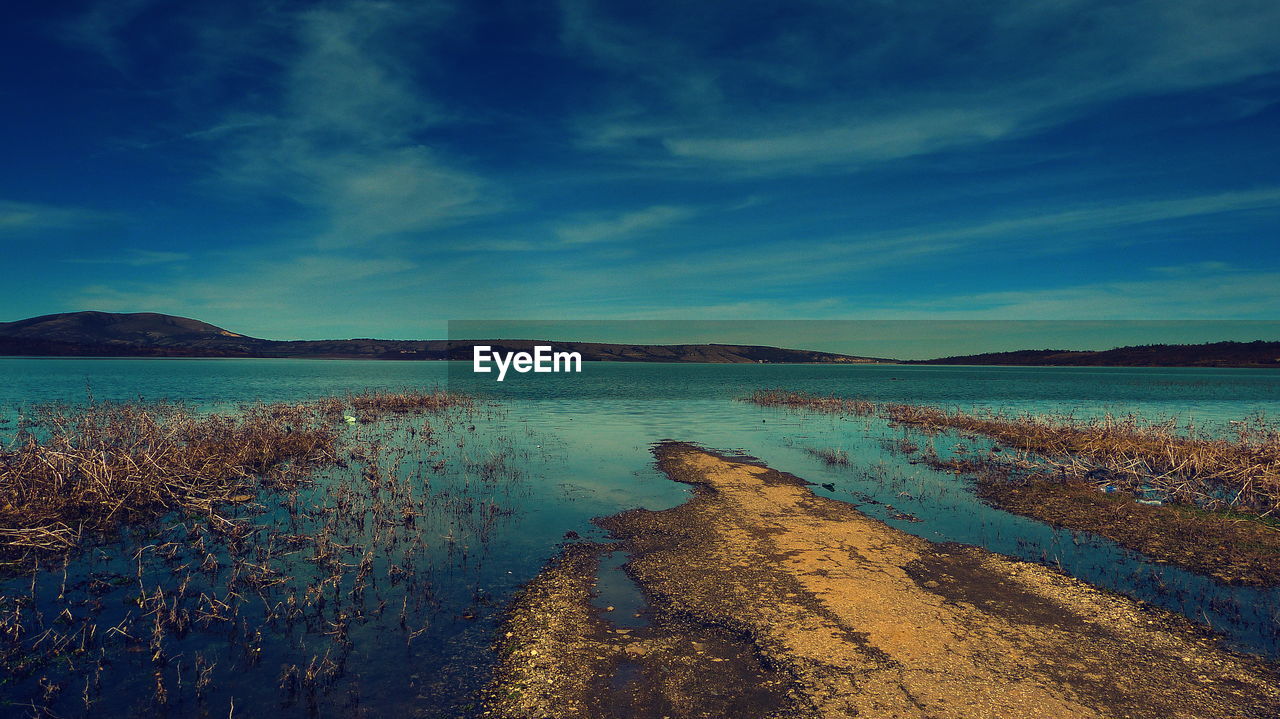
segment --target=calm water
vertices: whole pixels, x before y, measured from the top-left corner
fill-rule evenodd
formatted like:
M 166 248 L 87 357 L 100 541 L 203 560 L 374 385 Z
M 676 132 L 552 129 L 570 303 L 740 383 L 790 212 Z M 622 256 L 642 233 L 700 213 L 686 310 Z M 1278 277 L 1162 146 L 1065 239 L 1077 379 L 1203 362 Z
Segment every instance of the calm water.
M 465 716 L 491 662 L 487 648 L 504 602 L 554 554 L 567 531 L 602 539 L 589 520 L 632 507 L 665 508 L 683 501 L 687 491 L 652 468 L 651 443 L 670 438 L 753 455 L 780 469 L 835 488 L 814 490 L 848 502 L 902 530 L 936 541 L 956 541 L 1055 566 L 1092 583 L 1167 607 L 1222 631 L 1231 647 L 1280 656 L 1280 592 L 1226 587 L 1175 568 L 1154 564 L 1101 538 L 1055 529 L 987 507 L 973 496 L 965 479 L 914 465 L 883 448 L 882 441 L 900 433 L 876 419 L 794 415 L 733 401 L 757 388 L 775 387 L 886 400 L 1088 414 L 1139 412 L 1152 419 L 1175 418 L 1225 432 L 1232 422 L 1258 413 L 1280 416 L 1280 374 L 1257 370 L 982 368 L 953 367 L 586 364 L 583 375 L 511 375 L 506 383 L 476 382 L 442 363 L 261 360 L 0 360 L 0 434 L 9 434 L 24 405 L 48 401 L 175 399 L 218 410 L 242 402 L 295 400 L 370 389 L 447 386 L 495 398 L 501 407 L 448 430 L 429 460 L 448 466 L 433 478 L 412 471 L 429 459 L 416 448 L 405 463 L 404 477 L 427 484 L 438 497 L 461 497 L 503 508 L 501 518 L 480 528 L 460 513 L 431 519 L 432 539 L 413 561 L 426 565 L 431 601 L 415 614 L 423 629 L 411 642 L 388 638 L 387 621 L 373 618 L 351 630 L 358 657 L 317 707 L 320 713 L 412 711 L 424 716 Z M 305 703 L 280 705 L 275 683 L 278 666 L 311 657 L 325 634 L 322 628 L 264 640 L 261 662 L 268 682 L 232 655 L 231 645 L 198 638 L 186 640 L 186 658 L 198 649 L 222 660 L 218 683 L 200 703 L 170 703 L 170 713 L 224 715 L 232 700 L 240 711 L 279 706 L 284 714 L 309 712 Z M 475 482 L 475 460 L 497 453 L 506 457 L 517 477 L 499 488 Z M 105 691 L 99 711 L 137 710 L 146 688 L 144 680 Z M 608 571 L 605 601 L 619 606 L 619 621 L 634 613 L 627 592 Z M 808 450 L 843 449 L 853 459 L 848 466 L 828 466 Z M 147 676 L 145 660 L 118 663 L 117 670 Z M 131 555 L 123 544 L 104 564 Z M 58 577 L 49 574 L 46 591 L 56 595 Z
M 1280 376 L 1263 370 L 1176 368 L 1055 368 L 856 365 L 733 365 L 586 363 L 583 374 L 511 375 L 503 384 L 469 372 L 467 363 L 211 359 L 46 359 L 0 358 L 0 408 L 36 401 L 82 401 L 88 392 L 99 399 L 170 398 L 209 404 L 298 399 L 372 387 L 393 388 L 441 384 L 513 399 L 655 399 L 659 400 L 732 399 L 759 387 L 775 387 L 897 401 L 1064 409 L 1091 412 L 1137 408 L 1155 415 L 1172 415 L 1209 420 L 1235 419 L 1251 411 L 1280 409 Z

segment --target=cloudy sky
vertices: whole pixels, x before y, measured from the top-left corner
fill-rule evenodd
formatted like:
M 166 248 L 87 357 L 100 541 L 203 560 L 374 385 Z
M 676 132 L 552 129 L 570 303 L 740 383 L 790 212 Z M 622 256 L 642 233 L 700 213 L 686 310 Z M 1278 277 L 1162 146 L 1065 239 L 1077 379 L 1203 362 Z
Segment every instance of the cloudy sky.
M 446 319 L 777 319 L 781 318 L 1276 319 L 1280 312 L 1280 7 L 1274 0 L 1004 1 L 563 2 L 179 2 L 12 3 L 0 28 L 0 158 L 0 321 L 70 310 L 157 311 L 196 317 L 245 333 L 274 338 L 441 336 Z

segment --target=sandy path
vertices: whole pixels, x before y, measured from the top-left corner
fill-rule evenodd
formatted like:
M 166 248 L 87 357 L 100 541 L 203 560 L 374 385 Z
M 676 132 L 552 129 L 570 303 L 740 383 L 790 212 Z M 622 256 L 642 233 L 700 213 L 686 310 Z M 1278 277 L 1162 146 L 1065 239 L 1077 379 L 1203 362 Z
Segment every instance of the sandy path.
M 698 486 L 693 500 L 665 512 L 634 511 L 601 520 L 633 553 L 630 569 L 663 617 L 690 625 L 726 628 L 750 644 L 765 666 L 790 678 L 783 715 L 825 717 L 926 717 L 959 719 L 1037 717 L 1280 717 L 1280 692 L 1272 666 L 1220 650 L 1197 629 L 1180 618 L 1095 589 L 1051 570 L 967 547 L 934 545 L 864 516 L 849 505 L 813 495 L 803 480 L 747 461 L 726 458 L 686 444 L 665 443 L 656 450 L 660 466 L 671 478 Z M 616 715 L 643 716 L 631 709 Z

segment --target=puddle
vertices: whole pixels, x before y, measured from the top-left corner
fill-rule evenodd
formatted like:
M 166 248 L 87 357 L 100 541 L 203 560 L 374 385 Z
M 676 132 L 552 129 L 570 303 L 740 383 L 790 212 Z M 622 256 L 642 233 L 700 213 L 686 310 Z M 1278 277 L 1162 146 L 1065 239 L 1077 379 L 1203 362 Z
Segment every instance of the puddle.
M 642 680 L 642 669 L 638 663 L 630 661 L 621 661 L 615 668 L 614 673 L 609 681 L 609 687 L 612 692 L 621 693 L 632 689 Z
M 623 566 L 630 558 L 627 552 L 619 550 L 609 553 L 602 558 L 597 572 L 596 595 L 592 600 L 592 604 L 603 611 L 605 618 L 617 627 L 626 628 L 650 626 L 647 605 L 643 593 L 638 586 L 624 570 Z

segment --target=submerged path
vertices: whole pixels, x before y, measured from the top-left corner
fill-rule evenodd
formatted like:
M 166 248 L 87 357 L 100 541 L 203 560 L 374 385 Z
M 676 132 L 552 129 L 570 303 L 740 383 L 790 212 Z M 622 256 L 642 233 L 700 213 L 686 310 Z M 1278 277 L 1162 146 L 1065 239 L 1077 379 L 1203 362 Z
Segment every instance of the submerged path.
M 725 457 L 688 444 L 668 442 L 655 449 L 660 467 L 670 478 L 696 486 L 692 500 L 662 513 L 637 510 L 600 520 L 631 553 L 630 572 L 652 601 L 655 625 L 637 630 L 617 630 L 589 601 L 597 544 L 573 547 L 530 586 L 513 607 L 491 710 L 503 716 L 739 716 L 1000 718 L 1033 717 L 1280 717 L 1280 678 L 1271 664 L 1222 650 L 1200 629 L 1179 616 L 1098 590 L 1054 570 L 965 546 L 933 544 L 868 518 L 846 503 L 816 496 L 803 480 L 744 459 Z

